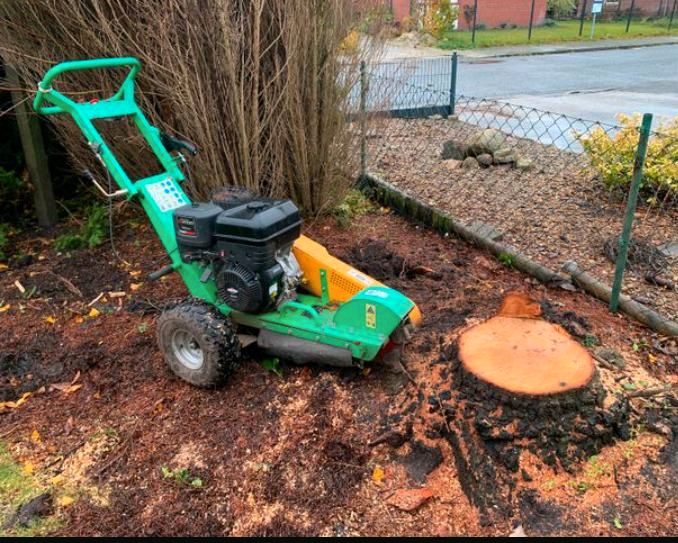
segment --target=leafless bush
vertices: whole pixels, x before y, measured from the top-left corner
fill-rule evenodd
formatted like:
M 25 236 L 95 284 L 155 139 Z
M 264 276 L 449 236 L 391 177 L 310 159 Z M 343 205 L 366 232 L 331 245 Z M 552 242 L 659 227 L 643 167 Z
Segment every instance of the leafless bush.
M 0 5 L 0 53 L 29 85 L 37 82 L 48 67 L 61 60 L 132 55 L 140 58 L 145 66 L 138 80 L 140 104 L 153 123 L 165 130 L 195 141 L 203 151 L 192 163 L 194 197 L 206 197 L 216 187 L 232 184 L 244 185 L 263 194 L 293 197 L 307 213 L 317 213 L 338 201 L 355 176 L 354 152 L 345 114 L 346 99 L 357 70 L 344 67 L 336 52 L 351 23 L 351 15 L 343 0 L 69 0 L 1 0 Z M 141 153 L 142 139 L 123 123 L 106 135 L 125 166 L 147 165 L 149 157 Z M 97 168 L 77 129 L 68 119 L 52 118 L 55 128 L 78 167 Z M 115 86 L 110 73 L 88 72 L 65 79 L 59 89 L 73 92 L 88 89 L 104 94 Z

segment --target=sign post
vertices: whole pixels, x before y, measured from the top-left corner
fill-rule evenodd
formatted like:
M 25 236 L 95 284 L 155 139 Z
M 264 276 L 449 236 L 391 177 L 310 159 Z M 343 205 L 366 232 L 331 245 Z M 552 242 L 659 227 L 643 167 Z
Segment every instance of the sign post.
M 592 7 L 591 5 L 592 21 L 591 34 L 590 39 L 594 38 L 595 27 L 597 15 L 602 13 L 603 5 L 603 0 L 593 0 Z

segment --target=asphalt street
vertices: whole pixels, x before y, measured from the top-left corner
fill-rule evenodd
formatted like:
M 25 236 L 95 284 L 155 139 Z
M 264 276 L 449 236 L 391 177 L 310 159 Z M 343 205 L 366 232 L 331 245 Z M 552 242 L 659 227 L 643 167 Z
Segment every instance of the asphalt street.
M 678 44 L 634 49 L 594 51 L 559 54 L 477 59 L 461 59 L 458 70 L 458 93 L 469 96 L 498 99 L 587 119 L 613 123 L 617 113 L 649 112 L 664 118 L 678 116 Z

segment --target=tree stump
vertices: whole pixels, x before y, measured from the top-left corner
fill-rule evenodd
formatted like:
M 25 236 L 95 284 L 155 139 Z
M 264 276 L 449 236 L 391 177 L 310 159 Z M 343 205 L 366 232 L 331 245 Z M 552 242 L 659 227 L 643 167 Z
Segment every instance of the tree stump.
M 595 365 L 587 350 L 580 344 L 571 338 L 563 328 L 540 319 L 510 316 L 496 316 L 464 332 L 460 337 L 458 355 L 464 371 L 470 373 L 480 381 L 510 394 L 541 396 L 565 393 L 581 389 L 589 385 L 595 374 Z
M 560 325 L 541 318 L 541 306 L 522 293 L 510 293 L 505 299 L 497 316 L 463 331 L 455 342 L 441 352 L 441 359 L 450 362 L 452 371 L 448 390 L 452 395 L 434 397 L 431 403 L 446 419 L 442 433 L 447 437 L 459 457 L 457 462 L 472 465 L 475 459 L 491 457 L 514 473 L 519 469 L 521 452 L 528 450 L 541 459 L 544 464 L 555 467 L 559 464 L 566 469 L 572 469 L 577 461 L 597 453 L 602 447 L 618 438 L 629 439 L 628 401 L 620 396 L 606 410 L 604 402 L 607 393 L 598 378 L 595 363 L 589 352 Z

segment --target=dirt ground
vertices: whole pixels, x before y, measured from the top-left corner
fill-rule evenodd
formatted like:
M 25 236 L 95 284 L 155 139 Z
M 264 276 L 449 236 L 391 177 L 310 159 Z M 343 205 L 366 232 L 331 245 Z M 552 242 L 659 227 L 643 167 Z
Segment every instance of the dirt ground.
M 567 260 L 575 260 L 581 268 L 610 285 L 614 274 L 616 251 L 610 260 L 606 246 L 616 247 L 616 240 L 622 230 L 626 203 L 624 192 L 610 193 L 597 178 L 583 156 L 529 140 L 509 137 L 506 144 L 519 155 L 531 159 L 534 166 L 527 172 L 509 166 L 495 166 L 485 169 L 450 169 L 441 159 L 442 144 L 449 139 L 464 143 L 482 129 L 467 123 L 442 119 L 396 119 L 376 118 L 370 121 L 370 171 L 425 202 L 446 211 L 459 220 L 470 225 L 477 222 L 490 225 L 503 235 L 502 241 L 553 270 L 559 270 Z M 678 258 L 657 262 L 640 251 L 630 253 L 631 264 L 625 274 L 623 291 L 667 318 L 678 321 Z M 633 238 L 652 247 L 678 240 L 678 206 L 654 207 L 645 204 L 641 195 L 633 227 Z M 501 119 L 503 112 L 488 109 L 468 112 L 486 121 L 485 117 Z M 669 286 L 651 283 L 644 279 L 648 272 L 658 272 L 661 281 L 668 281 Z M 547 118 L 542 124 L 546 137 L 550 122 Z M 533 131 L 540 131 L 540 124 Z
M 214 390 L 196 389 L 172 377 L 156 347 L 154 332 L 158 310 L 187 292 L 176 274 L 151 284 L 145 275 L 165 264 L 164 251 L 149 228 L 130 221 L 117 226 L 118 261 L 108 245 L 63 256 L 54 253 L 49 239 L 31 235 L 19 241 L 19 249 L 31 256 L 0 275 L 0 401 L 25 400 L 19 406 L 0 410 L 0 439 L 14 458 L 44 480 L 55 496 L 66 493 L 74 499 L 57 503 L 61 535 L 507 535 L 520 525 L 527 535 L 673 535 L 677 534 L 678 434 L 675 397 L 632 398 L 634 414 L 630 439 L 612 441 L 596 454 L 565 470 L 559 465 L 547 466 L 525 448 L 517 472 L 507 470 L 482 446 L 471 463 L 442 429 L 437 403 L 450 400 L 448 349 L 462 328 L 495 314 L 506 292 L 520 290 L 547 304 L 552 314 L 591 347 L 612 349 L 624 358 L 624 369 L 606 364 L 597 370 L 610 396 L 677 382 L 677 341 L 659 337 L 622 316 L 611 316 L 601 303 L 580 292 L 549 289 L 458 240 L 437 235 L 382 210 L 362 217 L 344 230 L 329 218 L 307 225 L 306 232 L 336 254 L 403 292 L 421 306 L 425 321 L 403 357 L 409 376 L 373 363 L 361 371 L 282 365 L 282 377 L 264 369 L 253 351 L 224 387 Z M 417 489 L 426 502 L 410 511 L 402 510 L 402 490 Z M 464 419 L 472 422 L 475 411 L 472 398 L 466 400 Z M 35 291 L 29 299 L 21 295 L 15 282 Z

